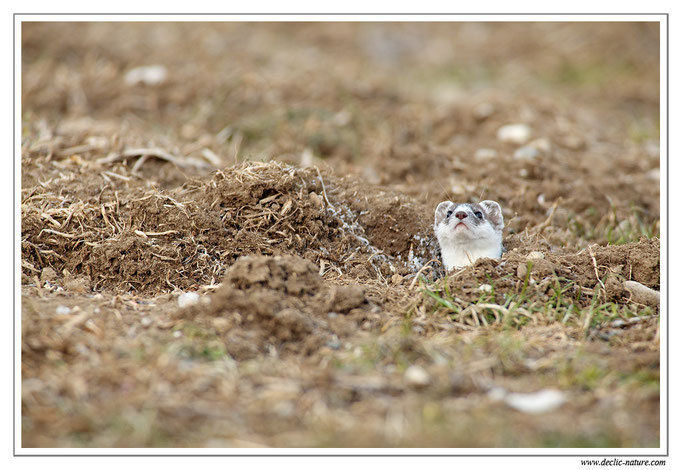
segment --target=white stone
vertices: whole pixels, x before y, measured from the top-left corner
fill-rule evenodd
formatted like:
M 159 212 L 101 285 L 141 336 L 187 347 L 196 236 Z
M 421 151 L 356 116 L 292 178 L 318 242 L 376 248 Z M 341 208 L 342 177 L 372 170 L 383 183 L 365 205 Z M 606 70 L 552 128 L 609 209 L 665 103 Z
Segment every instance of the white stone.
M 507 391 L 502 387 L 494 387 L 488 391 L 488 398 L 493 401 L 500 401 L 504 399 L 507 394 Z
M 67 315 L 71 313 L 71 308 L 61 305 L 60 305 L 56 307 L 56 314 L 61 315 Z
M 480 291 L 485 292 L 492 292 L 493 289 L 491 285 L 487 284 L 483 284 L 478 287 L 479 292 Z
M 193 292 L 187 292 L 182 294 L 178 298 L 178 304 L 180 308 L 185 308 L 199 303 L 200 297 L 197 293 Z
M 629 280 L 623 282 L 623 286 L 631 295 L 631 300 L 638 303 L 652 306 L 656 306 L 660 304 L 660 292 L 652 289 L 638 282 Z
M 509 142 L 517 144 L 525 144 L 529 139 L 531 135 L 531 130 L 529 126 L 525 124 L 520 123 L 516 124 L 510 124 L 500 127 L 497 132 L 497 139 L 505 142 Z
M 421 366 L 413 365 L 408 367 L 404 374 L 404 378 L 406 382 L 410 385 L 419 387 L 427 385 L 430 381 L 430 376 Z
M 647 154 L 651 157 L 653 157 L 658 158 L 660 154 L 660 148 L 657 142 L 647 141 L 644 147 Z
M 150 65 L 146 66 L 142 66 L 134 68 L 128 71 L 125 76 L 125 83 L 130 86 L 141 84 L 151 86 L 155 86 L 159 85 L 165 81 L 167 76 L 167 70 L 165 66 L 161 65 Z
M 539 151 L 535 148 L 530 146 L 521 147 L 514 152 L 513 157 L 518 160 L 532 161 L 536 159 L 539 155 Z
M 658 169 L 652 169 L 646 173 L 647 178 L 654 181 L 660 181 L 660 170 Z
M 509 393 L 504 398 L 504 402 L 509 406 L 521 412 L 532 414 L 538 414 L 551 411 L 561 406 L 566 401 L 566 397 L 565 393 L 555 389 L 546 389 L 531 393 Z

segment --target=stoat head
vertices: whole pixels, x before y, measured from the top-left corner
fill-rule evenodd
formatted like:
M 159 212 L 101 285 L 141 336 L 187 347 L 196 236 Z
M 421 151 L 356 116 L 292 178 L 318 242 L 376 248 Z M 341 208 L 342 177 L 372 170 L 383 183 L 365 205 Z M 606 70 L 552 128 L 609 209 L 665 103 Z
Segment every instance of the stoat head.
M 486 200 L 479 203 L 457 203 L 450 201 L 441 202 L 436 208 L 435 215 L 434 230 L 441 245 L 452 243 L 458 244 L 477 243 L 485 243 L 486 239 L 499 244 L 504 223 L 501 207 L 496 201 Z

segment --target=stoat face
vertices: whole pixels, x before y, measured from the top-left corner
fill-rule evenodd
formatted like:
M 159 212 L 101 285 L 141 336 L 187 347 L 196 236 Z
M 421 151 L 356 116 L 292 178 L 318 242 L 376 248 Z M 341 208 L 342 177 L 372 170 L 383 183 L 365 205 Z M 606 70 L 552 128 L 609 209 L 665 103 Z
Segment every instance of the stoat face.
M 436 207 L 434 228 L 440 247 L 444 265 L 447 270 L 472 264 L 477 259 L 483 257 L 500 258 L 502 251 L 502 231 L 504 223 L 500 205 L 494 201 L 487 200 L 479 203 L 456 203 L 449 201 L 442 202 Z

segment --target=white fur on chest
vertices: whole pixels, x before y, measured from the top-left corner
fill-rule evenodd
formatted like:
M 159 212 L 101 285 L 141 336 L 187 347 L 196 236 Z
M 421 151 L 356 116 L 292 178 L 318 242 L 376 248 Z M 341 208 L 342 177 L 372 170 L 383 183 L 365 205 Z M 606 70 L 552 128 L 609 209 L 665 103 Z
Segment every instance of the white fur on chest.
M 441 243 L 441 254 L 446 270 L 462 267 L 472 264 L 479 258 L 500 258 L 502 253 L 501 244 L 501 234 L 497 237 L 492 237 L 484 240 L 476 241 L 468 241 L 465 243 L 458 243 L 451 241 L 448 243 Z

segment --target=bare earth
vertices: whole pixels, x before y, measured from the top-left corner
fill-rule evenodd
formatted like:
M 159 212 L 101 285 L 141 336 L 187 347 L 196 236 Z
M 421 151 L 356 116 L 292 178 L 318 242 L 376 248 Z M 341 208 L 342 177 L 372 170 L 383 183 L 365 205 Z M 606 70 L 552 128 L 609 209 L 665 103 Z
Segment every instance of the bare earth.
M 627 280 L 660 290 L 659 137 L 659 32 L 657 24 L 633 23 L 158 23 L 24 23 L 22 34 L 22 300 L 22 446 L 33 447 L 659 447 L 659 305 L 624 288 Z M 505 255 L 444 276 L 432 227 L 435 205 L 447 199 L 462 202 L 494 199 L 503 207 Z M 519 408 L 511 397 L 545 390 L 561 397 L 560 403 L 540 409 Z M 505 141 L 497 131 L 507 124 L 522 124 L 529 135 Z M 131 69 L 162 64 L 161 75 L 134 78 Z

